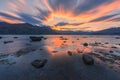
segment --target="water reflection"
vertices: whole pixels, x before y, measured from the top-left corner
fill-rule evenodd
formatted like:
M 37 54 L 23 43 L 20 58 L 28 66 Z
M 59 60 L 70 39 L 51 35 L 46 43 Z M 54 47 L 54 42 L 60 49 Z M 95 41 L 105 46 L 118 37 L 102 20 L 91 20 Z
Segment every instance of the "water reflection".
M 31 47 L 36 49 L 36 50 L 40 48 L 44 48 L 49 54 L 53 55 L 56 54 L 54 55 L 62 54 L 64 55 L 65 54 L 69 51 L 71 51 L 75 53 L 87 53 L 96 51 L 100 52 L 98 51 L 105 51 L 107 52 L 111 50 L 116 50 L 111 48 L 113 46 L 118 46 L 116 47 L 120 48 L 120 46 L 116 44 L 119 44 L 119 40 L 114 38 L 110 36 L 99 36 L 99 38 L 96 36 L 76 35 L 71 35 L 73 36 L 69 35 L 46 35 L 44 36 L 48 38 L 47 40 L 43 40 L 39 42 L 30 42 L 29 35 L 25 36 L 16 36 L 19 38 L 15 39 L 14 36 L 4 36 L 4 38 L 0 40 L 0 53 L 14 53 L 24 48 L 30 48 L 28 47 L 32 48 Z M 13 43 L 5 44 L 4 45 L 3 41 L 10 41 L 8 40 L 13 41 Z M 87 43 L 90 45 L 86 47 L 82 45 L 85 43 Z M 36 35 L 39 36 L 41 35 Z M 97 46 L 96 44 L 97 41 Z M 117 52 L 119 52 L 118 50 Z
M 88 42 L 89 40 L 90 39 L 86 38 L 85 39 L 81 37 L 75 36 L 55 36 L 50 38 L 49 39 L 49 40 L 44 41 L 46 50 L 48 50 L 48 52 L 52 55 L 63 55 L 67 54 L 68 51 L 72 51 L 74 54 L 78 52 L 78 51 L 86 53 L 91 52 L 91 49 L 88 47 L 84 47 L 83 44 L 84 42 Z
M 106 39 L 104 35 L 104 37 L 101 37 L 97 38 L 97 36 L 90 36 L 92 37 L 86 36 L 74 36 L 68 35 L 70 36 L 66 35 L 68 36 L 64 35 L 64 36 L 57 35 L 55 36 L 49 37 L 49 39 L 45 41 L 44 42 L 47 49 L 50 54 L 55 55 L 63 54 L 64 56 L 68 51 L 72 51 L 74 53 L 80 53 L 78 52 L 83 53 L 88 53 L 98 51 L 98 52 L 101 51 L 101 50 L 106 52 L 107 50 L 107 52 L 111 50 L 110 46 L 111 48 L 111 46 L 116 44 L 112 43 L 111 42 L 111 41 L 115 42 L 117 40 L 113 39 L 110 40 L 111 37 L 109 36 L 108 35 Z M 87 43 L 90 45 L 86 47 L 84 45 L 83 47 L 83 43 Z M 108 44 L 105 44 L 107 40 Z M 118 43 L 120 42 L 118 41 L 117 41 Z

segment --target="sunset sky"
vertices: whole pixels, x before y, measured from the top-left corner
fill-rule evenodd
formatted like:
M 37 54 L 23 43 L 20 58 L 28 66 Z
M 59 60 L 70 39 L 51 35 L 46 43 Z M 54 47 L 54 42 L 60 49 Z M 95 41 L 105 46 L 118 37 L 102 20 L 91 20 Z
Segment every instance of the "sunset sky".
M 58 30 L 75 30 L 94 31 L 106 29 L 112 27 L 120 27 L 120 0 L 0 0 L 0 21 L 3 22 L 7 22 L 12 24 L 17 23 L 29 23 L 35 25 L 39 25 L 43 24 L 51 26 L 51 28 Z

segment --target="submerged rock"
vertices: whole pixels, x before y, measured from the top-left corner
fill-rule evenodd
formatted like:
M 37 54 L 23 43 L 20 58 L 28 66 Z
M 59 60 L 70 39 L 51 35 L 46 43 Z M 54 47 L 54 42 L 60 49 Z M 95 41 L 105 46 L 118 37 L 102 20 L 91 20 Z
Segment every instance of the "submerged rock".
M 120 37 L 115 37 L 115 39 L 120 39 Z
M 84 43 L 83 46 L 87 47 L 88 45 L 88 43 Z
M 114 53 L 114 51 L 109 51 L 110 53 Z
M 116 46 L 112 46 L 111 48 L 116 48 L 114 49 L 118 48 Z
M 47 38 L 45 37 L 42 39 L 47 40 Z
M 81 51 L 78 49 L 77 48 L 77 53 L 82 53 L 82 51 Z
M 105 44 L 109 44 L 109 42 L 105 42 Z
M 59 51 L 52 51 L 53 53 L 57 53 Z
M 60 36 L 60 39 L 63 40 L 68 40 L 68 39 L 62 36 Z
M 34 37 L 32 36 L 30 37 L 31 41 L 41 41 L 43 37 Z
M 3 43 L 5 44 L 12 43 L 14 42 L 12 41 L 4 41 Z
M 86 65 L 93 65 L 94 64 L 94 60 L 91 56 L 87 54 L 83 54 L 82 57 L 83 60 Z
M 68 51 L 68 55 L 71 56 L 74 54 L 70 51 Z
M 30 36 L 31 41 L 41 41 L 42 39 L 44 40 L 48 39 L 46 37 L 42 36 L 38 37 L 32 36 Z
M 36 68 L 40 68 L 44 67 L 48 60 L 46 59 L 42 59 L 44 60 L 35 60 L 30 64 Z
M 17 39 L 19 37 L 14 37 L 12 38 Z
M 74 41 L 71 42 L 74 43 Z
M 1 37 L 0 37 L 1 40 L 3 38 Z
M 35 51 L 37 49 L 31 48 L 23 48 L 25 49 L 21 49 L 14 54 L 16 57 L 19 57 L 28 53 Z

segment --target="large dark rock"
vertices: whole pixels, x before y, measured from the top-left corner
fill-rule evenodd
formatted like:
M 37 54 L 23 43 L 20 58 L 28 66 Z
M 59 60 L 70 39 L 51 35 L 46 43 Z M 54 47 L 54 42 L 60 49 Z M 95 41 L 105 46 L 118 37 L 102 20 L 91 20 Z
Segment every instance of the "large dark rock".
M 33 67 L 34 66 L 36 68 L 40 68 L 44 67 L 48 60 L 46 59 L 42 59 L 44 60 L 36 60 L 31 63 Z
M 87 54 L 83 54 L 82 56 L 83 62 L 87 65 L 93 65 L 94 64 L 94 60 L 91 56 Z
M 48 39 L 46 37 L 42 36 L 38 37 L 32 36 L 30 36 L 31 41 L 41 41 L 42 39 L 44 40 Z
M 41 36 L 42 37 L 38 37 L 30 36 L 31 41 L 41 41 L 43 37 Z

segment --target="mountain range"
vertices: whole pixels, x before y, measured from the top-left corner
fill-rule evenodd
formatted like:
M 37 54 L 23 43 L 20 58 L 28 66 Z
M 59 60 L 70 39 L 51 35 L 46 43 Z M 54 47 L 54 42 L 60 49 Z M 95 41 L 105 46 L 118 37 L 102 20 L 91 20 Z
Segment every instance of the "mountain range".
M 44 26 L 46 25 L 42 26 L 44 25 L 39 26 L 35 26 L 27 23 L 17 24 L 11 24 L 3 22 L 0 22 L 0 34 L 3 35 L 14 35 L 15 34 L 20 35 L 24 35 L 35 34 L 33 35 L 42 34 L 53 34 L 68 35 L 81 35 L 79 34 L 84 35 L 120 35 L 120 27 L 116 28 L 111 28 L 99 31 L 90 31 L 92 32 L 88 31 L 59 31 L 51 29 L 50 26 Z

